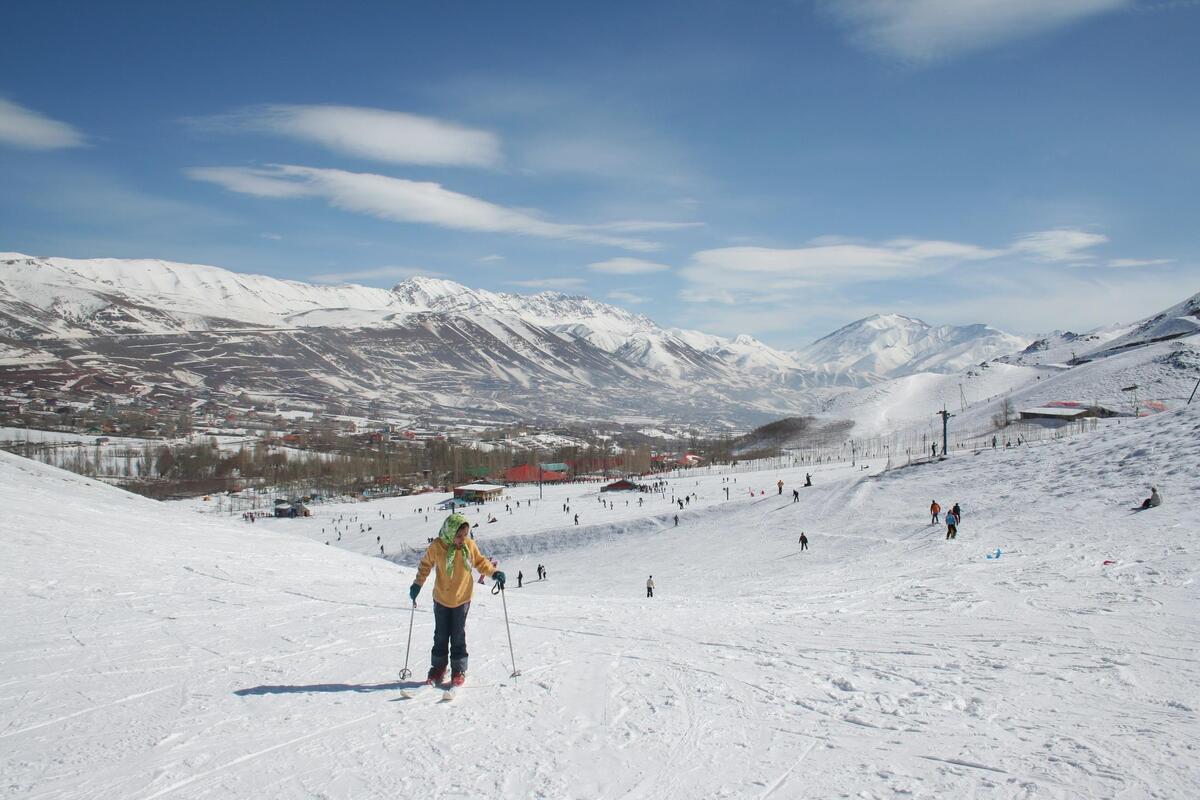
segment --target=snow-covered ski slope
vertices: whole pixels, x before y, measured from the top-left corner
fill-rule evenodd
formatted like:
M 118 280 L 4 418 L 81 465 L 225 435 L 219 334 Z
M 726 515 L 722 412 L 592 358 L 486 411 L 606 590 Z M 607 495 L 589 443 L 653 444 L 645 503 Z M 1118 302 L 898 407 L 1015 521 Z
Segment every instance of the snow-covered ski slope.
M 1076 401 L 1088 405 L 1095 403 L 1131 414 L 1134 396 L 1123 389 L 1136 383 L 1141 401 L 1151 400 L 1171 408 L 1183 407 L 1194 387 L 1200 365 L 1200 337 L 1188 336 L 1177 340 L 1153 343 L 1072 367 L 1043 365 L 1025 366 L 994 361 L 956 374 L 922 373 L 891 380 L 837 396 L 824 404 L 821 410 L 827 416 L 855 420 L 854 436 L 884 435 L 911 426 L 934 425 L 936 412 L 945 407 L 955 414 L 954 430 L 977 434 L 988 430 L 1005 397 L 1011 399 L 1015 411 L 1037 407 L 1053 401 Z
M 412 568 L 317 543 L 279 526 L 250 525 L 147 501 L 65 472 L 0 453 L 0 576 L 0 795 L 6 798 L 431 797 L 609 798 L 810 797 L 1190 798 L 1199 796 L 1200 609 L 1200 407 L 1194 406 L 1085 435 L 885 472 L 829 471 L 791 503 L 797 472 L 786 472 L 783 498 L 773 493 L 776 472 L 737 475 L 747 497 L 722 502 L 719 476 L 692 486 L 710 498 L 670 527 L 658 505 L 640 529 L 606 536 L 634 523 L 593 522 L 580 547 L 503 558 L 512 586 L 506 595 L 520 677 L 513 678 L 500 600 L 478 587 L 467 628 L 472 662 L 467 687 L 448 705 L 435 692 L 399 700 Z M 426 669 L 431 628 L 428 585 L 416 610 L 411 668 Z M 948 543 L 926 515 L 930 499 L 965 508 L 959 538 Z M 1160 509 L 1132 512 L 1153 480 L 1166 498 Z M 548 565 L 549 579 L 514 588 L 517 569 L 531 576 L 538 562 Z M 800 530 L 809 534 L 811 550 L 797 554 Z M 364 521 L 383 506 L 359 505 Z M 649 573 L 658 596 L 644 598 Z M 748 484 L 770 492 L 750 500 Z

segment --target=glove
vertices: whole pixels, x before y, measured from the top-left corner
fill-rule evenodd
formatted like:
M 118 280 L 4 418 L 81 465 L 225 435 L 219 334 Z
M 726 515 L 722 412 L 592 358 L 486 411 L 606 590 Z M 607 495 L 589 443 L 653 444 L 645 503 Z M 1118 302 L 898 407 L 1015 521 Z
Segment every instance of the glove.
M 503 589 L 505 585 L 506 579 L 505 572 L 497 570 L 491 576 L 498 585 Z
M 414 582 L 410 587 L 409 592 L 410 598 L 414 604 L 420 592 L 422 587 L 418 584 Z

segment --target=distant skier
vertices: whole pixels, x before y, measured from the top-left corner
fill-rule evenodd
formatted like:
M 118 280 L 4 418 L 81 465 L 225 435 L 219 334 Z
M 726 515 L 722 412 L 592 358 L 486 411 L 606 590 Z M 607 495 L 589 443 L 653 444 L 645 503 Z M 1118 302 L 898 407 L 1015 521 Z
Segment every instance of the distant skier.
M 935 459 L 937 458 L 937 445 L 935 441 L 931 446 L 932 457 Z
M 435 582 L 433 591 L 434 643 L 431 653 L 431 666 L 427 678 L 429 685 L 442 683 L 448 663 L 452 669 L 452 685 L 461 686 L 465 680 L 468 664 L 465 625 L 472 595 L 471 567 L 492 578 L 500 588 L 504 588 L 505 574 L 480 553 L 476 544 L 468 536 L 470 525 L 466 518 L 454 512 L 443 523 L 437 537 L 429 546 L 418 567 L 416 578 L 408 591 L 413 604 L 431 570 L 435 571 Z
M 951 512 L 957 520 L 961 521 L 961 513 L 960 506 L 957 501 L 952 507 Z
M 778 494 L 781 497 L 784 484 L 781 478 L 777 482 Z
M 574 523 L 575 525 L 579 525 L 579 515 L 575 513 L 574 518 Z
M 945 520 L 947 528 L 946 540 L 956 539 L 958 518 L 951 511 L 945 515 Z
M 793 489 L 793 501 L 794 503 L 798 503 L 799 499 L 799 493 L 797 489 Z
M 523 572 L 519 571 L 517 576 L 518 584 L 518 588 L 522 588 L 523 582 Z
M 992 441 L 992 449 L 996 449 L 997 445 L 997 437 L 998 436 L 994 435 Z
M 1162 503 L 1162 498 L 1158 491 L 1157 487 L 1152 487 L 1150 497 L 1144 500 L 1141 506 L 1141 509 L 1146 509 L 1160 506 Z
M 674 527 L 678 527 L 679 522 L 679 518 L 677 514 L 675 515 L 674 516 Z
M 810 473 L 806 473 L 806 480 L 804 485 L 807 487 L 812 487 L 812 478 Z
M 806 551 L 808 548 L 808 539 L 803 531 L 800 536 L 799 541 L 801 551 Z
M 646 584 L 647 598 L 652 598 L 655 585 L 653 580 L 652 575 L 648 577 Z
M 931 524 L 939 524 L 939 517 L 941 509 L 940 505 L 935 501 L 931 501 L 930 512 L 932 517 Z

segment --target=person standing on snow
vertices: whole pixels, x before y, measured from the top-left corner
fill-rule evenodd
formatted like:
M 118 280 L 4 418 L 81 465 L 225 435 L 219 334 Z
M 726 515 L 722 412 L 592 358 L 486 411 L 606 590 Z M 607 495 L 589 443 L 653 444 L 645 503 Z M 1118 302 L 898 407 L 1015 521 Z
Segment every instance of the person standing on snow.
M 961 513 L 960 506 L 957 501 L 952 507 L 951 512 L 957 520 L 961 520 Z
M 945 519 L 947 529 L 946 540 L 956 539 L 958 518 L 951 512 L 946 514 Z
M 806 473 L 806 478 L 805 487 L 811 487 L 812 485 L 811 475 L 810 473 Z
M 653 598 L 653 592 L 655 587 L 652 575 L 650 575 L 646 583 L 647 598 Z
M 938 524 L 940 520 L 939 519 L 941 508 L 939 504 L 935 501 L 931 501 L 930 511 L 932 518 L 931 524 Z
M 517 575 L 518 583 L 518 588 L 522 588 L 523 580 L 523 574 L 520 570 Z
M 783 486 L 784 484 L 781 478 L 777 481 L 778 495 L 782 495 Z
M 808 540 L 804 532 L 802 532 L 799 539 L 799 543 L 802 551 L 808 550 Z
M 408 592 L 414 604 L 431 570 L 436 574 L 433 592 L 434 643 L 431 653 L 431 666 L 427 678 L 429 685 L 443 682 L 448 663 L 452 671 L 451 685 L 461 686 L 465 680 L 468 664 L 465 625 L 473 590 L 471 575 L 472 566 L 482 574 L 492 577 L 502 590 L 505 583 L 505 574 L 481 554 L 473 539 L 469 539 L 470 523 L 461 514 L 452 513 L 443 523 L 437 537 L 429 546 L 419 565 L 415 579 Z
M 798 490 L 794 489 L 793 492 L 793 501 L 794 503 L 798 503 L 799 499 L 799 494 Z

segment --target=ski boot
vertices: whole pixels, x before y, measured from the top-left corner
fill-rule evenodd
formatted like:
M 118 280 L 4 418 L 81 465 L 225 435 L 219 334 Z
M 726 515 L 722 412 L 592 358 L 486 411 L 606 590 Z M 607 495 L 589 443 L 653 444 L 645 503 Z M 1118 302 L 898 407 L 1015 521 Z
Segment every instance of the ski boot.
M 464 685 L 466 676 L 465 672 L 453 672 L 452 674 L 451 685 L 456 688 Z
M 430 668 L 425 685 L 431 686 L 440 685 L 444 680 L 446 669 L 444 666 L 439 668 Z

